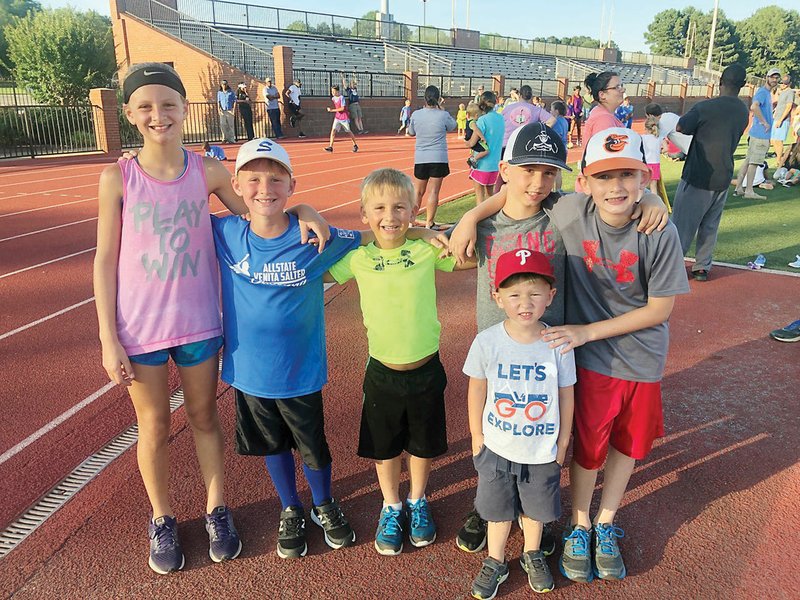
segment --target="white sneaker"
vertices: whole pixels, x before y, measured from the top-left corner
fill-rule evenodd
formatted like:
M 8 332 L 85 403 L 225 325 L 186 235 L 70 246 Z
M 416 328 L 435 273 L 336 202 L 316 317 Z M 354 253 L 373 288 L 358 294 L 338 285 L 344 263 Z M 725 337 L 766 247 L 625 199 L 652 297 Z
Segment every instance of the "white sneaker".
M 796 260 L 793 262 L 788 263 L 788 266 L 795 268 L 800 268 L 800 255 L 796 255 Z

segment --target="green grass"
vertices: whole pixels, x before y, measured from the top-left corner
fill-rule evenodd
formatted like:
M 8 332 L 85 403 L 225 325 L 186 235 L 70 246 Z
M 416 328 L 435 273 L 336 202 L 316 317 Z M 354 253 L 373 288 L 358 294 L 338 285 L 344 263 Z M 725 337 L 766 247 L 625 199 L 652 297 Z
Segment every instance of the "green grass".
M 788 266 L 800 252 L 800 187 L 787 188 L 777 184 L 773 190 L 756 190 L 769 198 L 763 201 L 753 201 L 733 196 L 733 187 L 731 186 L 719 230 L 717 244 L 714 254 L 714 261 L 743 265 L 752 260 L 760 253 L 768 259 L 765 267 L 798 273 L 797 269 Z M 465 212 L 474 206 L 474 194 L 469 195 L 442 205 L 437 212 L 436 221 L 454 223 Z M 670 199 L 674 197 L 684 163 L 672 161 L 663 156 L 661 163 L 662 176 Z M 737 170 L 746 154 L 747 146 L 745 141 L 738 146 L 735 157 Z M 564 173 L 564 190 L 574 190 L 575 173 Z M 694 248 L 690 248 L 688 256 L 694 257 Z M 774 159 L 769 159 L 770 164 L 774 164 Z

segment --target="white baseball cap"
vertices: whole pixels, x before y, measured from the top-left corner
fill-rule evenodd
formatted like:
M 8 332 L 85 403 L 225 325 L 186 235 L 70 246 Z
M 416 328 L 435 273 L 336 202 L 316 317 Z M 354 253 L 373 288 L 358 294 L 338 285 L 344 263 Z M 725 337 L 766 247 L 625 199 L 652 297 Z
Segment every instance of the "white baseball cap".
M 581 165 L 581 172 L 585 175 L 591 175 L 615 169 L 632 169 L 644 171 L 649 170 L 646 164 L 642 140 L 639 134 L 630 129 L 618 127 L 604 129 L 594 134 L 586 145 Z
M 781 71 L 777 68 L 773 68 L 768 71 L 766 76 L 769 77 L 776 75 L 779 76 L 781 75 Z
M 274 141 L 267 138 L 259 138 L 247 142 L 240 147 L 237 156 L 235 167 L 235 174 L 238 174 L 239 170 L 251 161 L 263 158 L 277 162 L 286 168 L 291 175 L 293 172 L 289 155 L 281 145 Z

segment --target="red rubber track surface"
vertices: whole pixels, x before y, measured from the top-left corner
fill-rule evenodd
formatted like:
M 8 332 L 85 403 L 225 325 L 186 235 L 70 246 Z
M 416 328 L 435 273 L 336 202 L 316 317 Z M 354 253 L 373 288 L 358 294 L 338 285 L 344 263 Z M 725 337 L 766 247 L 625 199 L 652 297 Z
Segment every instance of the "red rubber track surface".
M 309 556 L 284 562 L 274 553 L 279 503 L 260 459 L 236 456 L 231 449 L 235 418 L 230 389 L 219 384 L 219 410 L 228 442 L 226 494 L 245 544 L 241 558 L 219 566 L 210 562 L 203 522 L 204 498 L 191 435 L 182 409 L 173 416 L 171 488 L 187 561 L 184 572 L 165 577 L 154 575 L 146 565 L 148 504 L 133 450 L 127 451 L 0 563 L 0 597 L 30 598 L 247 597 L 326 598 L 466 598 L 484 554 L 468 555 L 455 548 L 455 535 L 471 506 L 476 478 L 471 462 L 466 406 L 466 379 L 460 371 L 474 332 L 475 273 L 440 274 L 438 297 L 442 325 L 442 357 L 450 379 L 447 393 L 449 453 L 435 463 L 428 490 L 439 532 L 436 544 L 420 550 L 407 545 L 399 558 L 379 557 L 371 546 L 381 498 L 371 463 L 355 455 L 366 342 L 354 283 L 332 288 L 325 297 L 331 380 L 324 391 L 328 437 L 334 459 L 334 490 L 357 533 L 357 546 L 336 552 L 326 548 L 319 530 L 309 522 Z M 556 595 L 573 598 L 750 597 L 793 598 L 800 596 L 795 570 L 800 543 L 794 523 L 800 496 L 797 395 L 799 346 L 768 340 L 766 332 L 797 317 L 798 278 L 715 267 L 708 283 L 692 283 L 692 294 L 678 298 L 671 322 L 672 344 L 663 386 L 667 435 L 636 469 L 617 521 L 627 534 L 621 543 L 630 577 L 619 583 L 572 584 L 556 573 Z M 94 247 L 97 176 L 109 160 L 83 157 L 0 164 L 0 335 L 91 298 L 91 251 L 11 275 L 7 274 Z M 107 384 L 101 361 L 92 301 L 0 341 L 1 396 L 0 455 Z M 0 464 L 0 526 L 4 527 L 92 452 L 135 421 L 125 392 L 114 388 Z M 293 201 L 313 204 L 334 224 L 358 229 L 358 186 L 365 174 L 382 165 L 412 170 L 413 139 L 371 135 L 359 139 L 360 153 L 352 154 L 344 138 L 328 156 L 321 140 L 287 143 L 300 182 Z M 518 561 L 523 538 L 515 527 L 508 550 L 512 573 L 497 597 L 531 597 Z M 452 175 L 446 179 L 441 198 L 469 189 L 460 141 L 450 138 Z M 90 221 L 11 239 L 7 238 L 86 219 Z M 564 470 L 564 509 L 569 511 L 569 480 Z M 300 474 L 301 497 L 309 507 L 310 495 Z M 5 216 L 46 206 L 53 208 Z

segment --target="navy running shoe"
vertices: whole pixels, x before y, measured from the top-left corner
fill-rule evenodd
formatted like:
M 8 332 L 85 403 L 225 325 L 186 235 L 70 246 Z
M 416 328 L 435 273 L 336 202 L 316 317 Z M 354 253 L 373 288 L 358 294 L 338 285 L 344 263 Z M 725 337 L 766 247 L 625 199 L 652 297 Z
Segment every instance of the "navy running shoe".
M 598 578 L 606 580 L 620 580 L 626 577 L 626 569 L 622 558 L 617 539 L 624 536 L 624 530 L 611 524 L 597 523 L 594 528 L 594 573 Z
M 163 575 L 180 570 L 184 567 L 185 561 L 178 535 L 177 526 L 177 520 L 171 516 L 162 516 L 150 521 L 148 528 L 150 540 L 150 554 L 148 564 L 153 571 Z
M 216 563 L 236 558 L 242 550 L 242 544 L 234 524 L 232 512 L 225 506 L 218 506 L 209 514 L 205 516 L 205 527 L 209 537 L 209 557 Z
M 436 538 L 436 527 L 431 515 L 429 505 L 426 498 L 423 497 L 413 503 L 406 501 L 406 508 L 409 524 L 409 538 L 412 545 L 416 547 L 423 547 L 432 544 Z
M 402 553 L 404 520 L 402 510 L 395 509 L 390 506 L 386 506 L 381 512 L 378 527 L 376 531 L 374 546 L 379 554 L 389 556 L 395 556 Z

